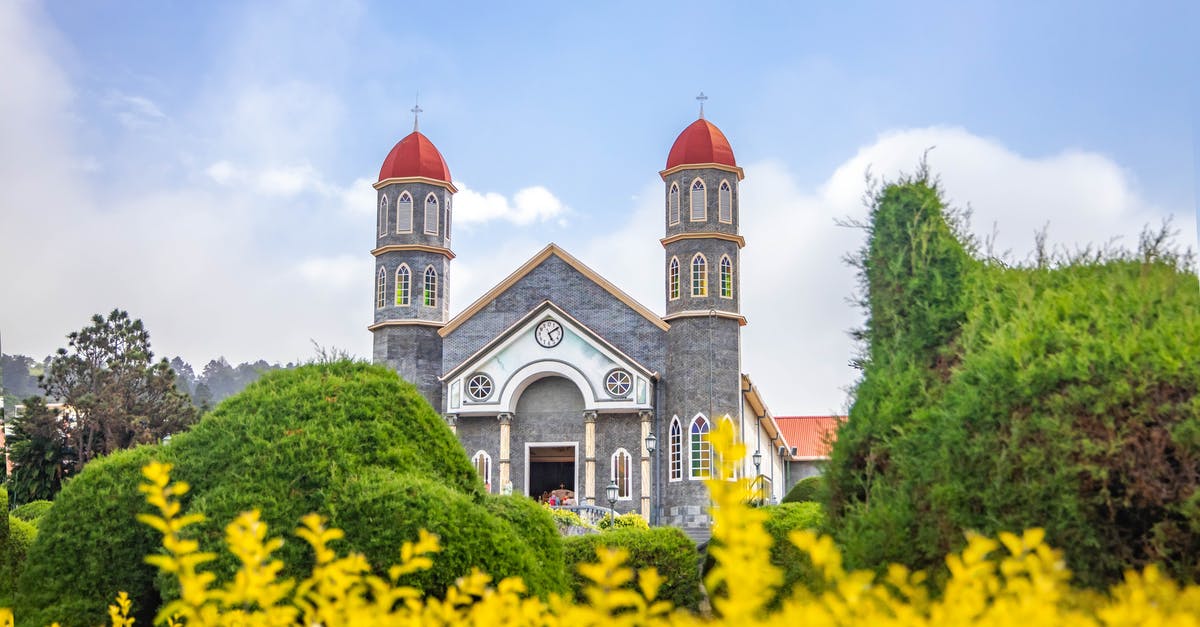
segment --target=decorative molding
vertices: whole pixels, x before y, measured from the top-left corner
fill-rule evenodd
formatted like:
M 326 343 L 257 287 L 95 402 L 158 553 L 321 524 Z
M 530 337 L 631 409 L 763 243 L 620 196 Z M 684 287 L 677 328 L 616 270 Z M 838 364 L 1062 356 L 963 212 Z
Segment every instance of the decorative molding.
M 505 279 L 483 295 L 463 311 L 448 322 L 438 333 L 444 338 L 492 302 L 501 294 L 551 256 L 556 256 L 665 332 L 670 326 L 646 307 L 635 300 L 616 286 L 552 242 Z
M 593 410 L 583 411 L 583 417 L 585 424 L 589 423 L 594 424 L 598 416 L 598 412 Z
M 389 320 L 376 323 L 366 327 L 370 332 L 384 327 L 405 326 L 423 326 L 440 327 L 445 324 L 444 322 L 413 319 L 407 319 L 403 320 Z
M 498 422 L 502 425 L 511 425 L 513 417 L 513 414 L 508 412 L 502 412 L 497 415 Z
M 745 240 L 743 236 L 716 232 L 709 232 L 694 232 L 682 233 L 660 239 L 660 243 L 665 247 L 669 244 L 679 241 L 697 239 L 715 239 L 733 242 L 737 244 L 739 248 L 745 248 Z
M 746 326 L 747 322 L 746 318 L 739 314 L 729 312 L 706 310 L 688 310 L 664 316 L 663 320 L 668 321 L 681 318 L 692 318 L 697 317 L 702 318 L 709 317 L 713 317 L 737 320 L 740 326 Z
M 394 184 L 411 183 L 423 183 L 442 187 L 453 193 L 457 193 L 457 188 L 450 182 L 424 177 L 397 177 L 393 178 L 384 179 L 372 184 L 374 188 L 378 190 L 386 186 Z
M 371 254 L 376 257 L 378 257 L 386 253 L 393 252 L 414 251 L 441 254 L 451 260 L 457 256 L 448 248 L 421 244 L 391 244 L 372 249 Z
M 456 427 L 457 421 L 457 414 L 446 414 L 444 417 L 445 422 L 452 428 Z
M 684 170 L 703 169 L 716 169 L 736 174 L 739 181 L 745 179 L 744 170 L 740 167 L 714 163 L 705 163 L 703 164 L 682 164 L 659 172 L 661 178 L 665 181 L 668 176 Z

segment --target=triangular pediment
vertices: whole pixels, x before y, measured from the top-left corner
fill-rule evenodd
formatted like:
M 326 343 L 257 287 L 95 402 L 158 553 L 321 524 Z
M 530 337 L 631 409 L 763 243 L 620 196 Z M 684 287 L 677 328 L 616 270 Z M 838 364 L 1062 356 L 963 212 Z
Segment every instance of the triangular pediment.
M 445 324 L 438 332 L 442 337 L 446 337 L 481 311 L 488 305 L 551 257 L 556 257 L 574 269 L 663 331 L 669 330 L 669 324 L 658 315 L 634 299 L 602 276 L 552 242 L 506 278 Z
M 545 301 L 441 378 L 448 391 L 447 412 L 458 414 L 493 414 L 514 411 L 519 394 L 532 382 L 550 376 L 559 376 L 573 381 L 583 395 L 585 409 L 601 412 L 626 412 L 652 409 L 653 385 L 658 375 L 622 352 L 598 334 L 549 301 Z

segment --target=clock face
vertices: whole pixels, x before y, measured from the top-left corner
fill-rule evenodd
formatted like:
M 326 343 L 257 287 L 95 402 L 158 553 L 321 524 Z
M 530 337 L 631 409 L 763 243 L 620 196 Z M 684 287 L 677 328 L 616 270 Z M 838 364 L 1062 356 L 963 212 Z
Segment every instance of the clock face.
M 541 346 L 549 348 L 555 346 L 560 343 L 563 337 L 563 328 L 556 320 L 545 320 L 538 324 L 535 331 L 535 336 L 537 341 Z

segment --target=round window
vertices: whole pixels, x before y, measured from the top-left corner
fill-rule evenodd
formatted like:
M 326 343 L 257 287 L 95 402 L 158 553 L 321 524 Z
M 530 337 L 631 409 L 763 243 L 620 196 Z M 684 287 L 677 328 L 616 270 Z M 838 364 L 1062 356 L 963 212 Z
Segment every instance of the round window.
M 623 370 L 618 369 L 611 372 L 607 375 L 605 384 L 608 392 L 611 396 L 618 397 L 627 397 L 631 387 L 632 379 L 629 373 Z
M 493 388 L 492 380 L 485 374 L 476 374 L 469 379 L 466 386 L 468 394 L 473 400 L 485 400 L 491 395 Z

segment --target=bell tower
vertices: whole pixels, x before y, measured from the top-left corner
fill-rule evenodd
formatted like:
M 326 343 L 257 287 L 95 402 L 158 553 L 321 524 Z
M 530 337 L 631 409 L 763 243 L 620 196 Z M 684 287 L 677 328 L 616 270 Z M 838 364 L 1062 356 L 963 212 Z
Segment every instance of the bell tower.
M 659 441 L 672 445 L 676 437 L 684 452 L 682 468 L 668 468 L 663 493 L 663 523 L 683 527 L 699 538 L 707 533 L 706 512 L 698 505 L 707 499 L 703 480 L 711 474 L 712 452 L 705 453 L 708 435 L 725 418 L 740 426 L 741 402 L 740 329 L 746 322 L 740 311 L 740 251 L 745 242 L 739 232 L 740 210 L 739 183 L 745 177 L 724 134 L 704 117 L 703 102 L 706 98 L 701 93 L 700 117 L 681 132 L 670 150 L 665 169 L 660 172 L 665 191 L 665 237 L 660 240 L 665 250 L 665 321 L 669 322 L 663 419 L 659 424 Z
M 390 150 L 381 168 L 378 181 L 373 185 L 377 192 L 377 217 L 375 246 L 371 252 L 375 259 L 373 282 L 373 323 L 368 328 L 373 334 L 373 361 L 389 366 L 414 385 L 440 414 L 443 396 L 439 378 L 442 362 L 442 339 L 438 332 L 448 319 L 448 293 L 449 265 L 454 256 L 450 248 L 453 195 L 457 192 L 444 159 L 436 147 L 418 128 L 417 116 L 422 110 L 414 106 L 414 129 Z

